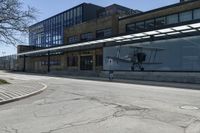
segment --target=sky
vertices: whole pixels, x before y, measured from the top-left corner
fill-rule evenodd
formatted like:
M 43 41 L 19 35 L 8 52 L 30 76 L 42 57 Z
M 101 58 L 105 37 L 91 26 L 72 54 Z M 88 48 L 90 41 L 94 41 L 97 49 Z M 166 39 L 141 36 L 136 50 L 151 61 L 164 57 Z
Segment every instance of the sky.
M 146 11 L 161 7 L 173 4 L 179 2 L 179 0 L 20 0 L 24 3 L 24 7 L 30 6 L 35 8 L 39 11 L 38 12 L 36 15 L 37 19 L 34 23 L 38 22 L 54 15 L 55 15 L 72 7 L 80 4 L 84 2 L 89 3 L 91 3 L 105 7 L 106 6 L 113 4 L 113 3 L 125 6 L 126 7 L 128 7 L 132 9 L 137 9 L 142 11 Z M 16 54 L 17 50 L 16 47 L 11 46 L 7 45 L 2 45 L 0 44 L 1 45 L 0 50 L 0 56 L 14 54 Z M 28 44 L 28 40 L 27 38 L 25 39 L 21 40 L 25 42 L 24 45 L 26 45 Z

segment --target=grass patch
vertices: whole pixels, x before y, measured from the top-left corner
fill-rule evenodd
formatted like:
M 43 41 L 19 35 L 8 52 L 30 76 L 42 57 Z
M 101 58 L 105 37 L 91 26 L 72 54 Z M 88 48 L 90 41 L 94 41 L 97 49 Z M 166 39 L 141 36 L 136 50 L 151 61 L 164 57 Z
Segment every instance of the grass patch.
M 5 84 L 9 84 L 6 80 L 0 79 L 0 85 Z

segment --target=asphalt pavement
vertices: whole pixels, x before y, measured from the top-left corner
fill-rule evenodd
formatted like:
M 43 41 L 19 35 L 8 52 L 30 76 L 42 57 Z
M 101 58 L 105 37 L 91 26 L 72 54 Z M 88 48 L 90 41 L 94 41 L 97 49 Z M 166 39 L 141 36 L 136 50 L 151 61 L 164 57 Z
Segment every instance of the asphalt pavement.
M 21 82 L 41 82 L 49 86 L 42 93 L 14 102 L 2 105 L 0 105 L 0 133 L 162 133 L 200 133 L 200 92 L 198 89 L 198 84 L 194 85 L 196 89 L 192 89 L 192 84 L 184 87 L 167 87 L 167 82 L 163 87 L 161 82 L 159 85 L 147 85 L 132 83 L 123 83 L 88 80 L 59 77 L 25 74 L 16 74 L 0 72 L 0 76 L 9 79 L 14 83 Z

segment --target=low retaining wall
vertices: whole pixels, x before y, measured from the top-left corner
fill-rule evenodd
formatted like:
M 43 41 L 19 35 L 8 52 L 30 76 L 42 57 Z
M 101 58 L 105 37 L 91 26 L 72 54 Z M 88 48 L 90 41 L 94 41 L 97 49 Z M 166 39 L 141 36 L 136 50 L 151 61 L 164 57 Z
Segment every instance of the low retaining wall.
M 65 76 L 65 75 L 70 76 L 77 76 L 92 77 L 99 77 L 99 72 L 91 71 L 80 71 L 74 70 L 76 71 L 69 70 L 71 71 L 52 71 L 48 74 L 52 75 L 56 75 Z
M 137 80 L 157 81 L 164 82 L 169 82 L 186 83 L 191 83 L 200 84 L 200 74 L 198 71 L 197 73 L 193 72 L 129 72 L 115 71 L 114 74 L 114 78 L 117 79 Z M 108 71 L 103 71 L 100 73 L 100 77 L 108 77 Z

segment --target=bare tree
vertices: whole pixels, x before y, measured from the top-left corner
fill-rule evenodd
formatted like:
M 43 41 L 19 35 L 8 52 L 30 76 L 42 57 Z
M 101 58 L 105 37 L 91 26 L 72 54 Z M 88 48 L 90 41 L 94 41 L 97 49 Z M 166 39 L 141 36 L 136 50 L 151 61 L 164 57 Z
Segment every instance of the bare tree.
M 0 44 L 4 43 L 5 44 L 12 45 L 16 46 L 17 44 L 21 43 L 21 41 L 18 35 L 21 33 L 26 33 L 28 32 L 28 28 L 30 24 L 34 19 L 35 21 L 35 15 L 36 11 L 35 9 L 31 7 L 27 7 L 26 11 L 23 6 L 23 3 L 18 0 L 0 0 Z

